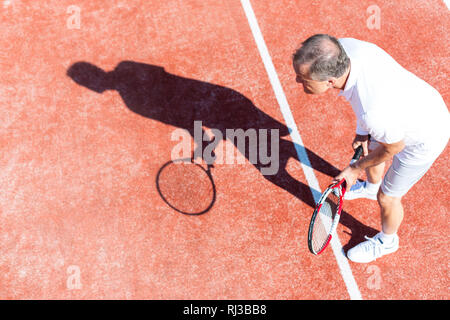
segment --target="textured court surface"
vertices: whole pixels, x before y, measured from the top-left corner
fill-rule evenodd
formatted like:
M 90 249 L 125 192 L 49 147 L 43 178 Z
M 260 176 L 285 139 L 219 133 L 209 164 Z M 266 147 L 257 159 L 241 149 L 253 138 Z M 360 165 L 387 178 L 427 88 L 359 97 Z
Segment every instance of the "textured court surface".
M 331 248 L 316 258 L 307 249 L 307 230 L 314 200 L 240 0 L 101 1 L 63 0 L 39 1 L 10 0 L 0 3 L 0 124 L 0 299 L 350 299 L 349 291 Z M 321 191 L 349 160 L 355 123 L 351 108 L 335 91 L 316 97 L 306 96 L 295 80 L 290 56 L 302 40 L 315 33 L 328 33 L 338 37 L 352 37 L 378 44 L 405 67 L 435 87 L 450 104 L 449 11 L 443 1 L 347 1 L 345 6 L 335 1 L 250 1 Z M 405 217 L 400 233 L 400 251 L 367 265 L 348 263 L 362 299 L 448 299 L 450 285 L 448 239 L 449 186 L 448 147 L 423 179 L 404 197 Z M 201 120 L 205 128 L 280 129 L 280 168 L 275 176 L 264 176 L 247 158 L 243 164 L 216 164 L 212 171 L 218 196 L 211 210 L 200 216 L 185 216 L 171 209 L 159 196 L 154 180 L 160 167 L 169 160 L 176 142 L 170 139 L 175 129 L 188 129 L 193 120 Z M 377 203 L 366 200 L 345 202 L 345 211 L 337 232 L 345 250 L 380 229 Z M 369 7 L 375 3 L 380 9 L 380 29 L 368 29 Z M 101 70 L 114 74 L 113 81 L 102 81 Z M 79 29 L 72 9 L 79 8 Z M 225 139 L 217 147 L 234 146 Z

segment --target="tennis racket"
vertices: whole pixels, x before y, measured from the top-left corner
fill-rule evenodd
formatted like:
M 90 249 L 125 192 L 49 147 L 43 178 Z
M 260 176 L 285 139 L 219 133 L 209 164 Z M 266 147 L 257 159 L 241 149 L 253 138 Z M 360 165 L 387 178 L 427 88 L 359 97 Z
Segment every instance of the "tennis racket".
M 338 224 L 343 205 L 343 200 L 346 189 L 346 183 L 344 178 L 338 182 L 331 184 L 322 194 L 320 199 L 317 203 L 310 222 L 308 234 L 308 246 L 311 253 L 317 255 L 323 252 L 330 242 Z M 364 151 L 361 145 L 355 151 L 354 155 L 350 163 L 351 164 L 358 160 Z

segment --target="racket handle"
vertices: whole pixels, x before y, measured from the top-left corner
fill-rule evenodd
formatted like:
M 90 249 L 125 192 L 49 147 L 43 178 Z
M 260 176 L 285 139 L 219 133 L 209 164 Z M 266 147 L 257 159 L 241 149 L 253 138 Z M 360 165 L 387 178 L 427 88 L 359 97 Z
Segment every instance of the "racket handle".
M 352 164 L 360 159 L 361 156 L 363 152 L 363 147 L 360 145 L 355 151 L 354 155 L 351 161 L 350 160 L 350 164 Z

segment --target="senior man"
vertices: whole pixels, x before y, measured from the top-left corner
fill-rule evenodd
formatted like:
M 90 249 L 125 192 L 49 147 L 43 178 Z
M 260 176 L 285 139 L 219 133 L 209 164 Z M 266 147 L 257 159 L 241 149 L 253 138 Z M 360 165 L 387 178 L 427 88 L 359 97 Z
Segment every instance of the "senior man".
M 364 157 L 343 170 L 334 180 L 345 179 L 350 190 L 345 194 L 345 199 L 366 198 L 379 201 L 382 231 L 347 251 L 347 257 L 354 262 L 367 263 L 387 254 L 397 251 L 399 247 L 399 238 L 397 233 L 404 216 L 402 198 L 414 184 L 419 181 L 446 147 L 449 137 L 450 120 L 448 109 L 438 91 L 417 76 L 405 69 L 381 48 L 371 43 L 350 38 L 337 39 L 331 35 L 318 34 L 306 39 L 293 55 L 293 65 L 296 75 L 296 81 L 303 85 L 304 92 L 308 94 L 320 94 L 335 88 L 351 105 L 357 120 L 356 133 L 352 146 L 354 150 L 362 144 L 364 151 Z M 364 169 L 368 180 L 363 182 L 356 180 Z M 392 158 L 392 164 L 384 176 L 385 162 Z

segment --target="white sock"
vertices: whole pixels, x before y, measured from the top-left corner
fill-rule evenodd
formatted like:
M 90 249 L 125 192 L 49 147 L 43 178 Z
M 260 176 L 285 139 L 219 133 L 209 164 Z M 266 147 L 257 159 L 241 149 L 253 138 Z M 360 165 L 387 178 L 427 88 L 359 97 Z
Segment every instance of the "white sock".
M 374 184 L 369 182 L 370 181 L 366 181 L 366 185 L 365 186 L 366 190 L 370 193 L 377 193 L 379 188 L 381 184 L 381 181 L 377 183 Z
M 382 231 L 381 231 L 379 236 L 378 237 L 383 243 L 384 244 L 389 244 L 393 242 L 396 235 L 396 233 L 392 234 L 386 234 Z

